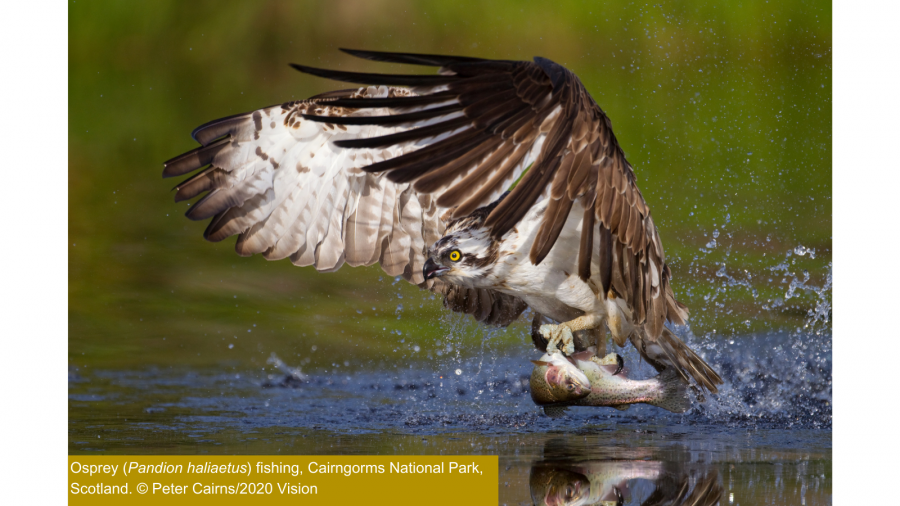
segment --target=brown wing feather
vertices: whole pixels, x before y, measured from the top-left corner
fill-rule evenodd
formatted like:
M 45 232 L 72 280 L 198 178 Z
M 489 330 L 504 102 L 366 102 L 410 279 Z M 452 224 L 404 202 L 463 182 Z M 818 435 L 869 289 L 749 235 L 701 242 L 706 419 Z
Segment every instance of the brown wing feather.
M 451 102 L 436 102 L 438 112 L 416 111 L 412 119 L 431 117 L 463 107 L 461 115 L 388 136 L 342 142 L 344 147 L 385 145 L 399 140 L 424 142 L 421 149 L 364 168 L 368 171 L 386 171 L 392 180 L 413 182 L 416 191 L 436 194 L 440 207 L 456 208 L 453 214 L 457 218 L 495 199 L 533 161 L 511 194 L 492 210 L 485 222 L 499 238 L 514 226 L 541 196 L 551 199 L 529 254 L 532 261 L 539 264 L 551 250 L 566 222 L 575 198 L 586 199 L 579 253 L 579 275 L 585 280 L 591 276 L 590 260 L 595 246 L 600 249 L 599 281 L 605 292 L 611 288 L 633 308 L 635 324 L 647 323 L 651 334 L 658 337 L 662 321 L 684 322 L 687 310 L 671 296 L 663 250 L 648 209 L 636 184 L 634 173 L 615 137 L 610 121 L 572 72 L 548 60 L 537 57 L 532 63 L 355 51 L 350 53 L 373 60 L 441 66 L 440 76 L 384 76 L 299 68 L 317 75 L 364 83 L 386 83 L 397 77 L 397 84 L 413 85 L 422 96 L 436 95 Z M 435 142 L 426 142 L 430 136 L 447 133 Z M 373 123 L 398 120 L 385 117 L 373 119 Z M 600 237 L 594 241 L 595 225 L 599 226 Z M 402 99 L 391 106 L 402 107 Z
M 375 98 L 341 91 L 321 97 L 336 107 L 388 111 L 368 114 L 321 116 L 313 107 L 284 125 L 295 127 L 295 120 L 318 121 L 333 129 L 367 125 L 403 127 L 373 135 L 345 137 L 333 142 L 336 147 L 392 151 L 359 167 L 366 172 L 383 172 L 390 181 L 411 184 L 410 191 L 433 194 L 435 199 L 419 206 L 412 202 L 409 213 L 425 213 L 425 207 L 455 208 L 455 217 L 491 202 L 518 180 L 510 196 L 492 210 L 484 223 L 499 238 L 513 227 L 541 197 L 552 199 L 530 252 L 531 261 L 538 263 L 550 252 L 566 222 L 574 200 L 581 198 L 586 209 L 583 222 L 578 268 L 580 277 L 590 277 L 593 248 L 600 248 L 599 285 L 624 297 L 635 314 L 635 324 L 648 323 L 652 334 L 658 334 L 659 321 L 683 322 L 688 311 L 672 297 L 662 246 L 630 166 L 613 133 L 611 123 L 574 74 L 558 64 L 542 58 L 526 61 L 495 61 L 472 58 L 359 51 L 347 52 L 370 60 L 441 67 L 438 75 L 400 75 L 356 73 L 295 66 L 298 70 L 323 77 L 365 84 L 410 86 L 416 92 Z M 178 199 L 210 192 L 188 215 L 196 219 L 214 217 L 206 236 L 217 239 L 237 232 L 253 236 L 258 228 L 253 210 L 282 204 L 246 184 L 246 194 L 239 188 L 218 192 L 223 174 L 214 168 L 179 186 Z M 421 233 L 403 228 L 404 211 L 396 208 L 371 255 L 368 248 L 353 253 L 353 264 L 380 259 L 387 270 L 417 279 L 416 261 L 408 252 L 421 246 Z M 258 112 L 204 125 L 197 134 L 204 146 L 167 163 L 165 176 L 180 175 L 225 156 L 232 149 L 227 136 L 236 124 L 263 126 Z M 456 291 L 452 300 L 468 302 L 457 306 L 478 317 L 489 318 L 487 309 L 501 299 Z M 301 246 L 291 257 L 305 266 L 324 258 L 338 266 L 345 258 Z M 324 245 L 336 238 L 325 220 L 318 229 L 299 230 Z M 244 241 L 242 251 L 255 252 L 263 246 L 260 242 Z M 270 251 L 278 255 L 291 254 L 276 244 Z M 373 226 L 364 231 L 375 234 Z
M 438 205 L 456 209 L 454 216 L 461 216 L 493 200 L 533 162 L 509 196 L 494 208 L 484 222 L 496 239 L 505 235 L 540 198 L 550 199 L 530 250 L 531 262 L 540 263 L 549 254 L 566 223 L 575 199 L 583 198 L 582 235 L 579 248 L 578 273 L 585 281 L 593 275 L 591 261 L 598 248 L 598 284 L 603 290 L 625 300 L 632 312 L 634 324 L 641 325 L 650 340 L 662 339 L 665 320 L 683 324 L 688 309 L 674 299 L 662 245 L 647 206 L 635 181 L 634 173 L 613 133 L 611 122 L 572 73 L 547 59 L 535 58 L 534 62 L 498 62 L 378 53 L 367 58 L 405 63 L 442 65 L 440 76 L 386 76 L 333 72 L 331 78 L 361 82 L 409 84 L 424 96 L 432 94 L 450 98 L 450 103 L 435 103 L 446 109 L 435 112 L 415 112 L 414 120 L 433 117 L 463 107 L 461 113 L 390 136 L 344 142 L 341 146 L 380 146 L 399 141 L 422 143 L 422 149 L 364 168 L 368 171 L 386 171 L 392 181 L 412 182 L 417 191 L 437 194 Z M 448 294 L 447 304 L 482 319 L 487 307 L 481 295 L 459 289 Z M 318 75 L 326 76 L 327 71 L 313 70 Z M 380 118 L 382 124 L 398 119 Z M 685 357 L 670 357 L 673 362 Z
M 367 174 L 359 169 L 377 159 L 391 161 L 384 152 L 373 151 L 357 152 L 343 159 L 325 149 L 303 151 L 305 145 L 324 135 L 337 134 L 366 123 L 358 113 L 372 110 L 373 102 L 398 104 L 397 96 L 405 96 L 420 107 L 437 104 L 435 108 L 381 117 L 374 123 L 386 127 L 449 115 L 462 107 L 442 105 L 443 98 L 418 97 L 398 88 L 366 88 L 333 92 L 306 101 L 289 103 L 210 122 L 196 129 L 193 135 L 203 146 L 166 162 L 164 174 L 167 178 L 199 171 L 175 187 L 176 202 L 207 194 L 188 209 L 189 219 L 211 219 L 204 236 L 214 242 L 238 234 L 235 250 L 243 256 L 261 252 L 268 260 L 289 257 L 297 265 L 313 265 L 321 271 L 336 271 L 344 262 L 354 266 L 378 264 L 388 273 L 443 295 L 447 306 L 489 324 L 508 326 L 527 307 L 520 299 L 488 290 L 469 290 L 433 280 L 425 281 L 422 274 L 425 250 L 442 236 L 446 224 L 434 195 L 418 192 L 409 185 L 392 184 L 379 174 Z M 498 143 L 494 137 L 481 135 L 481 141 L 490 147 Z M 340 109 L 356 104 L 360 109 Z M 295 131 L 307 131 L 293 138 Z

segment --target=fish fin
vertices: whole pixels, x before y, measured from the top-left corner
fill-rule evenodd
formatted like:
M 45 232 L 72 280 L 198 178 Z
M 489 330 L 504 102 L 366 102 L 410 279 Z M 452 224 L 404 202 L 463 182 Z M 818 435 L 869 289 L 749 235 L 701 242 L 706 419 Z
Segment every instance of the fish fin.
M 663 385 L 663 390 L 660 399 L 648 403 L 675 413 L 684 413 L 690 408 L 691 404 L 687 390 L 687 386 L 682 380 L 679 374 L 672 367 L 668 367 L 656 377 Z
M 622 411 L 626 411 L 630 406 L 629 404 L 618 404 L 620 405 L 616 405 L 610 406 L 618 410 Z
M 565 416 L 567 411 L 567 407 L 555 405 L 549 406 L 543 406 L 544 414 L 551 418 L 559 418 Z
M 550 362 L 544 361 L 535 360 L 531 360 L 530 362 L 537 366 L 550 366 L 551 364 Z

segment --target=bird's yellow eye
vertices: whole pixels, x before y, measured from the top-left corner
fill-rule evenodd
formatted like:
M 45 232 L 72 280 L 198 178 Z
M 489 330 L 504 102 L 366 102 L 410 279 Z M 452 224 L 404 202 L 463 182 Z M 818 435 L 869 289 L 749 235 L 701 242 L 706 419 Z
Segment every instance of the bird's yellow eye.
M 457 250 L 452 250 L 449 255 L 449 259 L 454 262 L 460 261 L 461 257 L 461 253 Z

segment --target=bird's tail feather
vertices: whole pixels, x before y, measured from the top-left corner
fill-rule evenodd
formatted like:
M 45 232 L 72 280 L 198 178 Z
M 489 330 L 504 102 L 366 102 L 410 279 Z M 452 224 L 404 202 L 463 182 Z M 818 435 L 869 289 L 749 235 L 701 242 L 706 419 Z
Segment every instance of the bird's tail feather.
M 723 487 L 719 483 L 718 474 L 714 469 L 696 483 L 689 496 L 685 498 L 683 502 L 677 504 L 701 506 L 711 506 L 719 504 L 723 500 L 724 491 Z
M 718 393 L 717 385 L 724 383 L 720 376 L 709 365 L 668 329 L 663 326 L 663 331 L 658 339 L 658 344 L 668 358 L 670 363 L 686 382 L 689 382 L 689 377 L 694 379 L 699 385 L 712 393 Z

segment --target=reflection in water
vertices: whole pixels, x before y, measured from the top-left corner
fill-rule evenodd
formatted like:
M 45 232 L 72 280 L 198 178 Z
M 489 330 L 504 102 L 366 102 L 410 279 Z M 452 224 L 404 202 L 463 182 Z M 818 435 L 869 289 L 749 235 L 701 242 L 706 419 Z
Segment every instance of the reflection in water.
M 724 487 L 720 503 L 735 506 L 765 504 L 814 506 L 831 504 L 831 430 L 791 427 L 752 419 L 743 425 L 705 422 L 705 416 L 669 414 L 651 406 L 635 405 L 627 412 L 583 408 L 560 420 L 538 415 L 527 391 L 527 366 L 513 359 L 484 370 L 480 383 L 434 378 L 429 370 L 361 372 L 326 375 L 310 372 L 279 387 L 274 378 L 250 371 L 227 374 L 216 371 L 153 369 L 138 371 L 90 371 L 70 374 L 69 452 L 73 454 L 176 454 L 317 455 L 360 454 L 389 455 L 499 455 L 499 502 L 510 505 L 550 503 L 554 497 L 571 498 L 583 498 L 582 504 L 621 500 L 626 504 L 690 504 L 685 498 L 713 497 L 716 486 Z M 507 378 L 491 392 L 484 378 Z
M 532 499 L 536 505 L 557 506 L 596 505 L 624 505 L 633 499 L 632 488 L 636 480 L 652 481 L 653 491 L 639 504 L 644 505 L 713 505 L 719 501 L 723 493 L 717 472 L 714 468 L 699 476 L 694 476 L 683 470 L 668 470 L 661 461 L 619 461 L 545 462 L 541 461 L 532 466 L 529 482 Z
M 605 408 L 573 408 L 568 416 L 557 420 L 542 416 L 529 397 L 528 380 L 531 364 L 514 357 L 487 357 L 473 374 L 442 374 L 441 365 L 353 371 L 343 365 L 329 372 L 297 370 L 274 359 L 267 371 L 219 368 L 184 368 L 69 371 L 69 451 L 74 454 L 301 454 L 308 455 L 363 454 L 425 455 L 434 454 L 483 454 L 500 456 L 500 503 L 514 505 L 547 502 L 546 497 L 562 497 L 580 498 L 583 504 L 622 500 L 626 504 L 684 504 L 687 498 L 714 496 L 715 486 L 724 487 L 720 505 L 791 504 L 810 506 L 831 504 L 831 436 L 829 408 L 825 414 L 806 409 L 811 405 L 781 399 L 781 410 L 766 413 L 764 398 L 776 398 L 777 388 L 793 381 L 787 359 L 763 361 L 763 350 L 778 347 L 780 341 L 758 338 L 744 340 L 743 353 L 721 359 L 731 386 L 726 395 L 755 409 L 751 418 L 736 409 L 730 414 L 696 407 L 686 414 L 673 414 L 648 405 L 634 405 L 626 412 Z M 740 378 L 760 372 L 785 380 L 750 384 Z M 803 378 L 820 383 L 830 376 L 830 369 L 819 372 L 813 369 Z
M 677 455 L 667 454 L 668 460 L 630 459 L 585 459 L 584 454 L 578 447 L 571 446 L 564 440 L 549 440 L 544 447 L 544 459 L 536 461 L 532 464 L 529 476 L 529 488 L 533 504 L 541 506 L 622 505 L 628 504 L 677 506 L 681 505 L 704 506 L 717 504 L 723 496 L 723 488 L 720 483 L 718 470 L 713 466 L 689 462 L 688 456 L 676 451 Z M 663 457 L 662 453 L 650 450 L 646 456 Z

